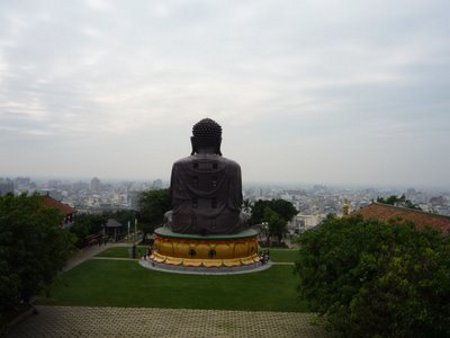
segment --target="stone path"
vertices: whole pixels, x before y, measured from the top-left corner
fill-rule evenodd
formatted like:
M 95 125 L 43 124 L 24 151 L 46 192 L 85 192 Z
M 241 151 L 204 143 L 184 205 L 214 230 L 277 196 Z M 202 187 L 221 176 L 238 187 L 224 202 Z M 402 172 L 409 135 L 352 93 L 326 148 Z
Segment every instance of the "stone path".
M 320 327 L 310 324 L 315 315 L 300 313 L 256 312 L 176 309 L 134 308 L 37 306 L 39 313 L 28 318 L 24 321 L 11 329 L 7 337 L 184 337 L 256 337 L 260 338 L 289 337 L 326 337 L 324 330 Z
M 270 262 L 274 265 L 284 265 L 295 266 L 295 263 L 293 262 L 276 262 L 272 261 Z
M 98 256 L 100 257 L 92 257 L 89 259 L 98 260 L 110 260 L 127 261 L 138 261 L 141 259 L 139 258 L 133 258 L 115 257 L 104 257 Z
M 109 243 L 105 245 L 92 245 L 94 246 L 84 248 L 80 250 L 73 256 L 69 259 L 66 265 L 63 270 L 64 272 L 69 270 L 107 249 L 113 247 L 130 247 L 133 243 Z

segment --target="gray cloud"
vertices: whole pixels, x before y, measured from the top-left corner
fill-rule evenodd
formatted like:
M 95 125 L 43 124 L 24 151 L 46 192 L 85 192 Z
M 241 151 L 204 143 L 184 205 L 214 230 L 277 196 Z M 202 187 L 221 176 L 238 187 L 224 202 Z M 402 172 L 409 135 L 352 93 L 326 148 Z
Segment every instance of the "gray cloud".
M 249 181 L 274 181 L 383 184 L 448 184 L 450 163 L 442 154 L 448 153 L 449 111 L 450 48 L 447 1 L 351 1 L 344 4 L 331 1 L 280 2 L 274 1 L 141 1 L 129 2 L 90 0 L 85 2 L 29 1 L 3 1 L 0 6 L 0 157 L 13 159 L 0 167 L 0 174 L 44 174 L 101 176 L 168 177 L 172 161 L 190 152 L 188 141 L 191 125 L 208 114 L 224 125 L 224 153 L 242 162 L 244 174 Z M 128 157 L 134 166 L 125 166 L 119 159 Z

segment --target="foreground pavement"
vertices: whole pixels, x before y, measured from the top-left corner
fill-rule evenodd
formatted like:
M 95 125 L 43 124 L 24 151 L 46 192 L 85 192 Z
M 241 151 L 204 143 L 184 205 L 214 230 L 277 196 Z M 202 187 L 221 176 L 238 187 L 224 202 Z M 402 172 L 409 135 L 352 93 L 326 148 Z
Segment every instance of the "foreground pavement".
M 278 337 L 326 337 L 323 328 L 310 324 L 315 315 L 304 313 L 256 312 L 208 310 L 170 309 L 144 308 L 87 307 L 49 306 L 36 306 L 39 313 L 31 316 L 12 328 L 6 337 L 184 337 L 265 337 L 269 338 Z

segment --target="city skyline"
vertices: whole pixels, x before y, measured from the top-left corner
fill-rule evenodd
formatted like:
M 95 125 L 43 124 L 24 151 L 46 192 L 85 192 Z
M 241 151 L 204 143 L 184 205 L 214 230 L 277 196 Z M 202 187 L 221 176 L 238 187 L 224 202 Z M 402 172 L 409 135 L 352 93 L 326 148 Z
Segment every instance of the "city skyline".
M 357 190 L 370 190 L 374 189 L 381 192 L 390 194 L 399 195 L 405 193 L 409 190 L 416 190 L 438 194 L 441 193 L 450 193 L 450 188 L 442 184 L 434 186 L 432 185 L 423 185 L 423 186 L 411 184 L 407 185 L 395 184 L 375 184 L 371 183 L 365 184 L 357 184 L 353 183 L 347 184 L 316 182 L 296 182 L 258 181 L 244 180 L 242 183 L 244 189 L 257 189 L 261 188 L 266 189 L 285 189 L 290 190 L 318 188 L 332 189 Z M 160 188 L 165 189 L 170 187 L 170 177 L 165 178 L 155 177 L 140 178 L 120 177 L 82 176 L 50 176 L 28 175 L 1 175 L 0 181 L 14 181 L 18 179 L 28 179 L 41 185 L 47 184 L 49 188 L 53 184 L 88 184 L 94 179 L 99 179 L 102 184 L 145 184 L 151 187 L 155 182 L 159 181 L 163 184 Z
M 242 194 L 248 205 L 259 200 L 281 199 L 292 202 L 300 214 L 314 216 L 316 224 L 329 213 L 338 214 L 343 212 L 344 205 L 355 211 L 376 201 L 381 197 L 386 198 L 394 196 L 402 196 L 425 212 L 429 212 L 445 216 L 450 216 L 450 190 L 436 189 L 397 188 L 393 187 L 347 187 L 316 185 L 306 185 L 292 184 L 288 185 L 266 184 L 243 184 Z M 153 189 L 163 189 L 168 187 L 168 183 L 158 179 L 151 181 L 124 181 L 102 180 L 96 177 L 89 179 L 38 179 L 27 177 L 17 177 L 13 179 L 5 179 L 0 177 L 0 196 L 10 193 L 18 195 L 25 193 L 31 195 L 36 193 L 49 196 L 56 200 L 69 205 L 82 213 L 95 213 L 126 209 L 139 209 L 139 193 Z
M 450 89 L 450 28 L 448 22 L 450 3 L 443 1 L 349 1 L 344 5 L 331 1 L 279 3 L 275 1 L 219 2 L 195 1 L 125 2 L 90 0 L 61 4 L 55 1 L 5 2 L 0 3 L 0 152 L 0 177 L 33 176 L 85 177 L 168 180 L 173 161 L 190 154 L 191 126 L 203 117 L 211 117 L 223 126 L 222 154 L 241 163 L 244 182 L 290 183 L 375 186 L 434 187 L 450 188 L 450 122 L 448 93 Z

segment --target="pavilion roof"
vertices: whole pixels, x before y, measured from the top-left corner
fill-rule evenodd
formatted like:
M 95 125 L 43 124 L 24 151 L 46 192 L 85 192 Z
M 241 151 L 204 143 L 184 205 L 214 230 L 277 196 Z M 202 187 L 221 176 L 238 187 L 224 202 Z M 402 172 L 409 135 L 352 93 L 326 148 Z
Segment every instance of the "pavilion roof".
M 118 220 L 112 219 L 108 219 L 107 224 L 106 222 L 105 227 L 110 228 L 115 228 L 122 227 L 122 224 L 117 221 Z

